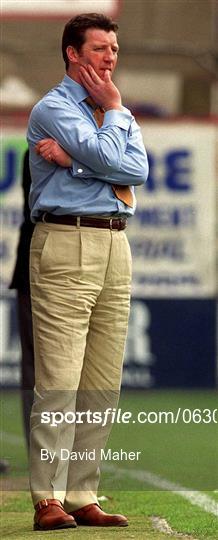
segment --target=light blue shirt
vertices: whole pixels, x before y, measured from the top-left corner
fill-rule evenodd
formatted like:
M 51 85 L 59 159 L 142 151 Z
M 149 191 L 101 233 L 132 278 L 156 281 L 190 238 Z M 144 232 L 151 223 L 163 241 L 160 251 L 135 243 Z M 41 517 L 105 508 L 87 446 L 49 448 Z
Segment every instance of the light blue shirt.
M 130 111 L 124 107 L 122 111 L 116 110 L 110 110 L 105 113 L 103 125 L 99 128 L 93 116 L 93 109 L 84 101 L 88 94 L 85 88 L 65 74 L 63 81 L 44 96 L 33 108 L 30 117 L 27 136 L 30 152 L 30 168 L 32 180 L 30 199 L 31 217 L 34 222 L 45 211 L 58 215 L 66 214 L 79 215 L 109 215 L 118 214 L 130 216 L 134 213 L 136 204 L 134 196 L 134 208 L 130 207 L 115 197 L 111 184 L 129 185 L 134 195 L 134 186 L 142 184 L 146 181 L 148 174 L 148 163 L 140 129 Z M 37 154 L 34 147 L 39 140 L 50 137 L 55 139 L 72 158 L 72 166 L 68 168 L 61 167 L 54 163 L 50 163 Z

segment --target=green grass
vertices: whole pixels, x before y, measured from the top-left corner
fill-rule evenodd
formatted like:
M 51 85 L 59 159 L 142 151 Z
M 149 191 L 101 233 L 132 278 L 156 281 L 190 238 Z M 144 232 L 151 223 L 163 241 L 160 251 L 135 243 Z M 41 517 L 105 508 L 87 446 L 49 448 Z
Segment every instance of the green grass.
M 198 506 L 192 504 L 174 492 L 162 491 L 143 481 L 130 479 L 125 475 L 119 475 L 119 467 L 127 469 L 145 470 L 186 487 L 204 492 L 214 501 L 218 502 L 218 493 L 213 492 L 217 487 L 217 467 L 218 441 L 216 424 L 185 424 L 179 421 L 178 425 L 166 424 L 141 425 L 137 423 L 129 425 L 119 424 L 114 425 L 108 446 L 113 449 L 138 450 L 142 452 L 140 462 L 113 462 L 108 464 L 118 468 L 117 473 L 102 473 L 101 493 L 111 498 L 102 504 L 104 511 L 124 513 L 129 517 L 130 526 L 125 529 L 79 528 L 76 530 L 48 532 L 44 533 L 32 532 L 32 505 L 28 491 L 3 492 L 2 503 L 2 538 L 19 540 L 35 538 L 51 538 L 58 537 L 66 539 L 71 538 L 74 533 L 78 539 L 92 538 L 99 540 L 117 538 L 159 540 L 167 539 L 170 535 L 157 531 L 152 524 L 152 515 L 166 519 L 174 533 L 169 537 L 173 540 L 179 537 L 176 533 L 183 534 L 182 538 L 212 540 L 218 540 L 218 519 Z M 193 410 L 208 408 L 212 410 L 217 407 L 217 393 L 212 391 L 179 392 L 151 391 L 145 393 L 123 392 L 119 406 L 125 411 L 132 411 L 135 419 L 138 411 L 145 411 L 175 410 L 179 407 Z M 17 491 L 23 484 L 23 477 L 27 476 L 27 459 L 24 441 L 22 441 L 22 420 L 20 399 L 16 392 L 3 394 L 2 418 L 3 422 L 2 431 L 9 433 L 9 438 L 2 442 L 2 456 L 10 461 L 11 469 L 8 481 L 8 489 L 11 490 L 11 481 Z M 10 440 L 10 434 L 18 437 L 17 442 Z
M 112 512 L 118 511 L 127 515 L 129 519 L 130 527 L 124 530 L 118 529 L 79 528 L 75 531 L 61 531 L 41 533 L 36 533 L 32 532 L 32 507 L 29 494 L 22 492 L 6 498 L 2 509 L 3 522 L 2 529 L 2 538 L 6 539 L 13 538 L 20 540 L 27 538 L 42 538 L 46 533 L 46 538 L 53 538 L 60 535 L 65 538 L 71 538 L 71 535 L 75 533 L 77 538 L 82 538 L 87 539 L 91 537 L 98 539 L 124 538 L 132 538 L 155 539 L 162 540 L 168 536 L 153 529 L 151 523 L 151 516 L 158 516 L 166 519 L 173 530 L 196 538 L 208 540 L 216 540 L 218 531 L 216 518 L 204 512 L 199 508 L 191 506 L 188 502 L 169 492 L 115 492 L 110 492 L 111 500 L 103 505 L 105 511 Z M 179 537 L 175 535 L 170 536 L 171 539 Z
M 114 425 L 110 439 L 109 446 L 119 449 L 120 447 L 130 450 L 138 450 L 142 452 L 139 461 L 122 463 L 125 467 L 148 470 L 172 481 L 191 489 L 202 490 L 215 490 L 218 486 L 218 468 L 217 464 L 218 446 L 218 435 L 217 424 L 212 422 L 208 424 L 202 422 L 198 424 L 193 422 L 186 424 L 181 420 L 176 424 L 149 424 Z M 202 392 L 198 391 L 192 392 L 153 392 L 144 393 L 124 393 L 121 402 L 122 409 L 132 411 L 135 419 L 139 411 L 172 411 L 176 412 L 179 406 L 183 410 L 189 410 L 193 411 L 198 409 L 202 411 L 206 409 L 213 410 L 217 408 L 217 392 Z

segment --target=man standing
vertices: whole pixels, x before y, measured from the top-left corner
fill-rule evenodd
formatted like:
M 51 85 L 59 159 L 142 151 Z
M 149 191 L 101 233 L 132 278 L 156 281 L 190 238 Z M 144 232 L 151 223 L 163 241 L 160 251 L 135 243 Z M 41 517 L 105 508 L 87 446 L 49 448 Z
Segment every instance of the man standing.
M 127 526 L 127 519 L 122 515 L 107 515 L 99 506 L 97 496 L 101 450 L 105 447 L 111 427 L 109 420 L 105 426 L 92 421 L 94 412 L 117 406 L 121 381 L 123 357 L 129 314 L 131 278 L 131 256 L 127 238 L 124 231 L 128 217 L 134 214 L 135 206 L 134 186 L 145 183 L 148 173 L 147 159 L 140 130 L 129 110 L 123 107 L 120 94 L 111 78 L 116 65 L 118 52 L 117 35 L 118 26 L 109 18 L 99 14 L 84 14 L 71 19 L 65 27 L 62 42 L 63 55 L 66 66 L 66 74 L 62 82 L 45 96 L 34 108 L 31 114 L 28 130 L 32 184 L 30 198 L 32 220 L 36 223 L 31 246 L 30 274 L 35 354 L 35 395 L 31 418 L 30 483 L 35 512 L 34 529 L 39 530 L 73 527 L 77 524 L 95 526 Z M 72 423 L 62 420 L 79 411 L 89 412 L 89 419 Z M 74 461 L 62 459 L 72 451 Z M 50 421 L 56 413 L 57 422 Z

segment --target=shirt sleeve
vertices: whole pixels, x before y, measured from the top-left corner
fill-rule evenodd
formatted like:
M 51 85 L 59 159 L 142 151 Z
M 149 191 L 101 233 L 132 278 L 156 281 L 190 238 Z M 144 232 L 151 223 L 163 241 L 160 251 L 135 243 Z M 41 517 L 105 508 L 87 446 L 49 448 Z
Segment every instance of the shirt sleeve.
M 126 147 L 119 170 L 114 171 L 104 176 L 103 180 L 112 184 L 116 183 L 122 185 L 140 185 L 145 183 L 148 177 L 148 173 L 149 171 L 147 155 L 144 145 L 140 128 L 135 120 L 132 124 Z M 75 177 L 85 178 L 98 177 L 98 174 L 90 168 L 85 165 L 74 158 L 73 157 L 72 170 L 72 175 Z
M 30 144 L 34 145 L 43 138 L 50 137 L 56 140 L 66 151 L 74 159 L 98 173 L 105 175 L 119 170 L 124 157 L 131 125 L 133 118 L 130 112 L 113 111 L 109 111 L 105 113 L 104 123 L 101 129 L 97 129 L 91 120 L 85 116 L 79 108 L 73 108 L 66 104 L 64 105 L 57 100 L 42 101 L 33 109 L 29 123 L 28 136 L 28 140 Z

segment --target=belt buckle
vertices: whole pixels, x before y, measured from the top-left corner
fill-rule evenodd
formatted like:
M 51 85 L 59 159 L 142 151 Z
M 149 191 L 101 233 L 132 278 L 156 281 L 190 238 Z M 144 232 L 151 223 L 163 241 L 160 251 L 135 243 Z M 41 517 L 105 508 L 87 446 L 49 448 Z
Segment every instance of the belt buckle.
M 113 230 L 113 218 L 110 218 L 109 222 L 110 228 L 110 230 Z
M 46 223 L 45 217 L 47 213 L 48 212 L 44 212 L 42 215 L 42 222 L 45 223 Z

